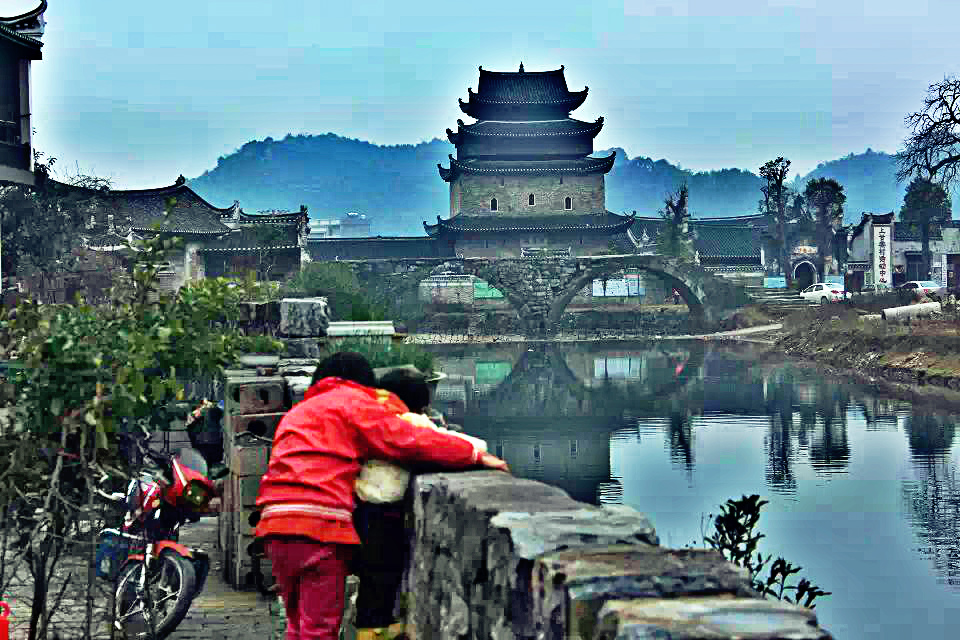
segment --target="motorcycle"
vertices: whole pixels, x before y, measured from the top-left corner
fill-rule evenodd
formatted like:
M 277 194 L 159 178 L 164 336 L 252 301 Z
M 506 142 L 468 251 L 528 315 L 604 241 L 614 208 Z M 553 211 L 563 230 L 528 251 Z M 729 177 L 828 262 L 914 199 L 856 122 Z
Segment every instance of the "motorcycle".
M 209 555 L 202 550 L 189 548 L 178 542 L 181 524 L 198 521 L 218 492 L 203 457 L 194 449 L 186 448 L 173 455 L 159 454 L 138 442 L 137 447 L 154 468 L 141 471 L 130 482 L 125 493 L 110 494 L 110 499 L 125 503 L 126 511 L 121 528 L 104 528 L 100 533 L 96 562 L 96 572 L 99 578 L 115 582 L 114 625 L 129 638 L 146 638 L 157 640 L 165 638 L 182 622 L 193 600 L 203 589 L 210 567 Z

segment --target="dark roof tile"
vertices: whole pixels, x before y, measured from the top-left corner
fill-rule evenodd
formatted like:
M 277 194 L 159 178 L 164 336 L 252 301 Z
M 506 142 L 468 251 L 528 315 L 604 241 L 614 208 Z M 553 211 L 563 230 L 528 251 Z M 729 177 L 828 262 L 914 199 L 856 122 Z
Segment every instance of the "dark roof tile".
M 599 214 L 576 215 L 560 213 L 551 215 L 502 215 L 474 216 L 462 214 L 449 219 L 438 219 L 438 223 L 431 225 L 424 223 L 427 233 L 434 234 L 442 231 L 455 232 L 471 231 L 476 232 L 558 231 L 567 230 L 599 231 L 606 232 L 612 231 L 625 232 L 633 222 L 633 218 L 608 212 Z

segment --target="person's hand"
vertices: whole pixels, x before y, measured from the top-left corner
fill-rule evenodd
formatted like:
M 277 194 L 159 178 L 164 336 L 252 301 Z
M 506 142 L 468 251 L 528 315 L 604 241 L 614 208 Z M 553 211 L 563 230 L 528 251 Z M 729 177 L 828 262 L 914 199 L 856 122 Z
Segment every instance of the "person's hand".
M 482 452 L 479 459 L 479 463 L 486 468 L 502 471 L 509 473 L 509 468 L 506 462 L 498 457 L 486 452 Z

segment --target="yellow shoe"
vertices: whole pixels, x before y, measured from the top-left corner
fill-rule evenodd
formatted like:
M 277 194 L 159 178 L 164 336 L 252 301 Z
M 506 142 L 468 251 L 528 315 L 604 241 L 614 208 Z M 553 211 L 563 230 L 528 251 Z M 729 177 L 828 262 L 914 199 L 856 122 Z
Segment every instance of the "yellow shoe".
M 406 625 L 403 623 L 394 623 L 388 627 L 370 628 L 360 628 L 356 630 L 356 640 L 394 640 L 406 634 Z

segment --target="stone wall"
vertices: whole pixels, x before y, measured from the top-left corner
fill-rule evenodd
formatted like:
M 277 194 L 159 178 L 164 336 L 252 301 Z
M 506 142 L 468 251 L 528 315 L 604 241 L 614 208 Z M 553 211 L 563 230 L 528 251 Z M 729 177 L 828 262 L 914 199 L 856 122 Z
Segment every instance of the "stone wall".
M 411 638 L 437 640 L 460 639 L 584 640 L 624 638 L 686 638 L 827 639 L 832 637 L 818 626 L 815 613 L 802 607 L 759 598 L 744 570 L 726 562 L 718 552 L 694 549 L 675 550 L 661 547 L 652 525 L 642 514 L 622 506 L 600 508 L 574 501 L 561 489 L 495 472 L 480 471 L 422 475 L 415 480 L 411 509 L 414 526 L 412 557 L 404 578 L 406 620 Z
M 458 253 L 465 258 L 519 258 L 522 247 L 531 247 L 555 249 L 569 248 L 572 256 L 593 255 L 609 251 L 611 236 L 597 233 L 565 233 L 561 232 L 524 234 L 517 232 L 500 236 L 472 237 L 465 233 L 456 245 Z
M 527 213 L 539 215 L 550 214 L 574 214 L 578 215 L 605 212 L 604 176 L 599 174 L 579 176 L 518 176 L 514 177 L 462 174 L 451 183 L 451 215 L 462 213 L 474 215 L 503 213 L 516 214 Z M 565 197 L 572 197 L 572 210 L 565 210 Z M 493 197 L 497 199 L 497 212 L 491 212 L 490 204 Z M 528 198 L 531 193 L 535 195 L 535 204 L 530 207 Z

